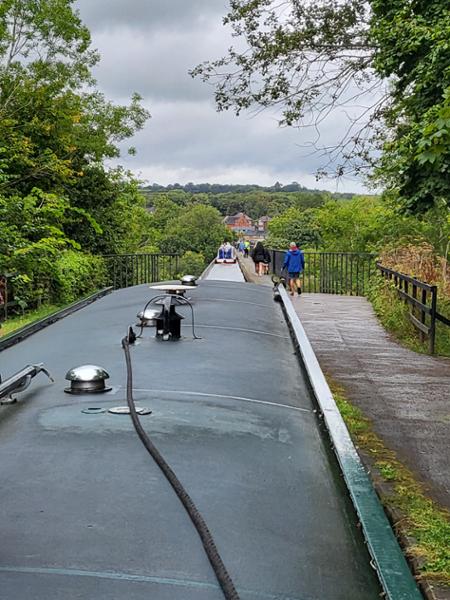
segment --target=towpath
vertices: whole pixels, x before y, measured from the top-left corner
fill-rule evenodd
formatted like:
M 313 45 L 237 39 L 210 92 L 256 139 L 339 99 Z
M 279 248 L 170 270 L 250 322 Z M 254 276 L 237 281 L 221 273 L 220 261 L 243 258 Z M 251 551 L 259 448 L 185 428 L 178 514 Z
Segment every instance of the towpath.
M 323 370 L 344 388 L 351 403 L 360 408 L 366 416 L 372 420 L 374 429 L 388 447 L 396 452 L 399 458 L 425 485 L 431 497 L 444 507 L 450 508 L 450 360 L 419 354 L 404 348 L 394 341 L 379 323 L 369 302 L 364 297 L 342 296 L 323 294 L 304 294 L 293 298 L 293 304 L 303 324 Z M 248 259 L 241 259 L 245 273 L 256 283 L 271 285 L 269 277 L 254 277 L 252 262 Z

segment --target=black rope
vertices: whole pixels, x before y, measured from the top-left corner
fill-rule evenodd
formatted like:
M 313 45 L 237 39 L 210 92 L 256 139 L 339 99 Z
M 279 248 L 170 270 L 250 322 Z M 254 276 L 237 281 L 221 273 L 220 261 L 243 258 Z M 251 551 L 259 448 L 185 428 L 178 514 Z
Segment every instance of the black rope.
M 222 590 L 226 600 L 239 600 L 239 595 L 218 551 L 211 533 L 208 528 L 206 523 L 193 501 L 171 468 L 150 439 L 142 426 L 135 408 L 133 397 L 132 369 L 128 338 L 124 337 L 121 342 L 125 354 L 127 373 L 127 390 L 126 395 L 132 421 L 135 429 L 141 441 L 167 479 L 185 508 L 199 535 L 206 553 Z

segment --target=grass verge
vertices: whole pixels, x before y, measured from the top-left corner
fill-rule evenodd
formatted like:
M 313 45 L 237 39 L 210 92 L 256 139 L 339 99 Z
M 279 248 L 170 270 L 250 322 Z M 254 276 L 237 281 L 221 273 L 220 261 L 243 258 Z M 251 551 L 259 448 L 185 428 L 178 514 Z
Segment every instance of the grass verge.
M 412 324 L 408 315 L 410 308 L 400 299 L 394 287 L 380 277 L 373 280 L 368 291 L 368 297 L 381 324 L 401 343 L 408 348 L 416 352 L 429 354 L 428 341 L 421 342 L 419 332 Z M 437 355 L 450 357 L 450 328 L 439 321 L 436 324 L 436 345 L 435 350 Z M 438 311 L 444 314 L 448 314 L 450 310 L 450 302 L 441 298 L 438 301 Z
M 35 321 L 43 318 L 54 312 L 60 308 L 62 308 L 62 305 L 44 305 L 37 309 L 26 313 L 25 315 L 17 316 L 10 318 L 1 324 L 0 333 L 0 338 L 9 334 Z
M 422 485 L 417 482 L 412 474 L 396 457 L 395 453 L 385 447 L 381 439 L 374 433 L 371 423 L 358 408 L 352 405 L 345 396 L 345 391 L 334 382 L 329 383 L 339 409 L 356 446 L 368 463 L 374 475 L 386 484 L 382 486 L 381 502 L 392 512 L 399 513 L 403 516 L 394 526 L 402 538 L 410 540 L 406 552 L 414 560 L 421 576 L 446 586 L 450 586 L 450 512 L 440 508 L 428 498 Z

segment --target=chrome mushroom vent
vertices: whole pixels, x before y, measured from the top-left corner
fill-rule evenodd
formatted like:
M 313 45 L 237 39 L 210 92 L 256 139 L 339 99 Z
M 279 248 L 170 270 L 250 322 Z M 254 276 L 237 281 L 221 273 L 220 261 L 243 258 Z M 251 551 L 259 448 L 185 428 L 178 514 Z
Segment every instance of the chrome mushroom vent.
M 82 394 L 103 393 L 111 390 L 113 388 L 105 386 L 105 380 L 109 378 L 109 375 L 106 370 L 99 366 L 93 365 L 83 365 L 70 369 L 64 378 L 70 381 L 70 387 L 64 389 L 65 393 L 76 394 Z
M 145 310 L 141 311 L 136 315 L 139 320 L 138 325 L 142 327 L 151 327 L 156 325 L 156 318 L 161 314 L 161 308 L 146 308 Z
M 193 275 L 184 275 L 180 280 L 180 281 L 183 285 L 190 286 L 194 287 L 197 286 L 197 281 L 198 277 Z

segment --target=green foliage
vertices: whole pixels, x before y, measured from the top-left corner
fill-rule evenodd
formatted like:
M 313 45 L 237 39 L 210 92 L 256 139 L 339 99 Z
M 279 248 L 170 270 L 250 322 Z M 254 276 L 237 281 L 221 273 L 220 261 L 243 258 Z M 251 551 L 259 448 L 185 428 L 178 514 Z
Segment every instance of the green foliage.
M 205 267 L 205 258 L 203 254 L 190 251 L 187 251 L 181 256 L 179 264 L 179 275 L 180 279 L 184 275 L 192 275 L 199 276 L 203 271 Z
M 316 216 L 317 212 L 312 209 L 302 211 L 297 208 L 290 208 L 281 215 L 272 219 L 268 225 L 269 236 L 267 241 L 270 246 L 276 248 L 287 248 L 290 242 L 294 241 L 298 243 L 302 249 L 307 248 L 317 249 L 320 242 L 320 234 L 319 223 Z
M 389 129 L 389 136 L 384 144 L 382 160 L 375 174 L 390 188 L 397 193 L 400 205 L 410 212 L 424 212 L 443 199 L 449 207 L 450 189 L 450 56 L 450 8 L 445 0 L 409 3 L 398 0 L 371 0 L 373 12 L 370 36 L 377 48 L 374 63 L 375 70 L 384 77 L 389 77 L 391 84 L 391 101 L 385 112 L 385 121 Z
M 332 197 L 331 193 L 320 191 L 289 191 L 289 186 L 284 186 L 285 191 L 276 192 L 259 189 L 250 191 L 218 193 L 211 192 L 205 193 L 193 193 L 180 190 L 176 190 L 149 194 L 145 189 L 141 190 L 146 194 L 149 205 L 157 209 L 163 199 L 172 203 L 171 207 L 186 207 L 196 204 L 210 205 L 216 208 L 223 216 L 232 215 L 240 212 L 244 212 L 253 219 L 257 219 L 263 216 L 273 217 L 281 214 L 288 208 L 295 208 L 302 210 L 321 206 Z M 336 195 L 336 199 L 349 199 L 340 195 Z
M 100 289 L 105 286 L 107 275 L 104 260 L 100 257 L 69 250 L 63 253 L 56 261 L 54 267 L 54 275 L 52 279 L 53 297 L 62 303 L 69 303 L 74 301 L 78 298 Z
M 51 305 L 45 304 L 34 310 L 28 311 L 26 315 L 23 314 L 19 316 L 13 316 L 3 323 L 0 323 L 0 337 L 8 335 L 25 326 L 35 321 L 42 319 L 58 310 L 59 306 L 57 305 Z
M 372 425 L 359 408 L 353 406 L 345 396 L 344 390 L 332 383 L 331 387 L 339 409 L 355 443 L 365 457 L 374 467 L 371 472 L 378 472 L 382 479 L 389 483 L 390 493 L 385 492 L 381 499 L 384 505 L 401 512 L 403 518 L 396 523 L 397 529 L 407 538 L 414 540 L 414 544 L 407 547 L 408 554 L 418 560 L 419 569 L 422 576 L 441 582 L 448 586 L 450 582 L 450 548 L 448 542 L 450 535 L 450 513 L 440 508 L 429 499 L 422 485 L 416 481 L 413 475 L 399 460 L 394 452 L 385 447 L 381 439 L 374 433 Z
M 64 227 L 74 219 L 78 220 L 83 219 L 89 227 L 98 230 L 98 226 L 93 219 L 81 210 L 74 209 L 66 199 L 55 194 L 45 193 L 35 188 L 30 194 L 23 196 L 0 197 L 0 271 L 7 271 L 17 273 L 13 281 L 17 300 L 31 304 L 49 300 L 52 294 L 51 289 L 55 266 L 55 262 L 63 251 L 68 249 L 80 250 L 79 244 L 65 234 Z
M 216 255 L 218 246 L 225 240 L 232 241 L 233 235 L 222 223 L 222 219 L 220 214 L 214 207 L 200 205 L 194 205 L 186 209 L 177 217 L 168 223 L 164 236 L 159 245 L 162 252 L 172 252 L 183 254 L 188 251 L 192 251 L 203 255 L 208 262 Z
M 57 191 L 62 186 L 75 185 L 91 161 L 100 164 L 102 159 L 119 155 L 117 143 L 127 138 L 143 125 L 148 115 L 140 105 L 138 95 L 134 94 L 129 106 L 116 106 L 107 101 L 104 96 L 94 89 L 90 69 L 98 60 L 97 52 L 90 50 L 90 34 L 71 8 L 72 0 L 42 0 L 38 3 L 31 0 L 10 0 L 2 3 L 0 15 L 0 149 L 3 189 L 27 194 L 34 186 L 49 191 Z
M 383 199 L 371 196 L 356 196 L 348 201 L 329 201 L 315 209 L 300 210 L 295 208 L 288 209 L 269 223 L 269 243 L 275 247 L 284 247 L 291 241 L 298 241 L 302 246 L 325 251 L 356 252 L 377 252 L 386 246 L 396 247 L 409 243 L 429 242 L 437 253 L 444 257 L 448 250 L 450 228 L 447 206 L 436 207 L 419 217 L 405 214 L 387 196 Z
M 329 202 L 317 211 L 317 219 L 319 223 L 323 249 L 329 251 L 351 251 L 360 252 L 377 250 L 392 237 L 398 239 L 404 234 L 412 234 L 411 222 L 400 223 L 406 220 L 400 215 L 396 216 L 392 209 L 377 197 L 356 197 L 351 201 L 344 203 Z
M 73 0 L 4 0 L 0 5 L 0 271 L 8 270 L 16 273 L 14 284 L 16 299 L 24 305 L 32 305 L 53 298 L 60 292 L 62 299 L 72 298 L 75 288 L 73 280 L 79 277 L 79 293 L 88 288 L 89 268 L 100 265 L 83 253 L 75 258 L 76 251 L 99 253 L 134 251 L 148 242 L 149 217 L 136 182 L 120 169 L 109 171 L 102 165 L 105 159 L 119 156 L 118 144 L 141 128 L 149 114 L 141 107 L 139 95 L 134 94 L 128 107 L 112 105 L 96 88 L 90 71 L 99 59 L 97 53 L 90 48 L 90 34 L 72 8 Z M 63 271 L 69 278 L 65 285 L 59 277 L 58 260 L 66 260 Z

